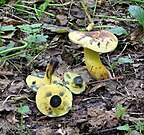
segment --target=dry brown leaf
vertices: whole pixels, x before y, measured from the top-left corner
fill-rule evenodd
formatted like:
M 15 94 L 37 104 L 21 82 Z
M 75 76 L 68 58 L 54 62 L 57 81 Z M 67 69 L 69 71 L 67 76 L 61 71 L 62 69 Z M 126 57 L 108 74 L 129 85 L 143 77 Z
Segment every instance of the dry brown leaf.
M 12 111 L 14 111 L 18 108 L 16 108 L 16 104 L 14 104 L 8 103 L 10 104 L 7 103 L 3 104 L 2 102 L 0 105 L 0 112 L 1 112 L 8 111 L 6 112 Z
M 92 107 L 90 108 L 88 108 L 88 112 L 87 113 L 90 118 L 91 119 L 87 122 L 90 124 L 95 128 L 98 129 L 102 128 L 103 126 L 110 127 L 108 128 L 113 127 L 118 123 L 118 122 L 116 118 L 116 117 L 115 113 L 114 113 L 110 111 L 106 111 L 101 109 L 97 109 Z
M 104 81 L 96 83 L 96 84 L 89 92 L 89 93 L 93 93 L 93 92 L 97 91 L 97 90 L 102 88 L 103 90 L 103 87 L 108 91 L 113 93 L 114 91 L 115 90 L 116 90 L 118 83 L 116 81 L 108 80 L 109 81 Z
M 59 21 L 61 25 L 66 25 L 68 21 L 67 18 L 67 16 L 65 15 L 60 14 L 56 15 L 56 17 Z
M 15 113 L 11 112 L 6 116 L 7 121 L 12 124 L 14 124 L 19 121 L 15 118 Z
M 0 19 L 4 20 L 3 21 L 3 24 L 8 25 L 13 25 L 14 26 L 24 24 L 25 22 L 20 21 L 7 17 L 1 17 Z
M 17 130 L 17 127 L 13 124 L 9 123 L 6 119 L 0 118 L 0 130 L 1 128 L 0 133 L 2 135 L 7 135 L 8 133 L 11 134 L 13 134 L 12 131 Z M 10 132 L 11 132 L 11 133 L 10 133 Z
M 36 135 L 48 135 L 52 134 L 52 129 L 49 127 L 39 128 L 39 126 L 37 130 L 36 128 Z
M 131 39 L 132 41 L 137 40 L 144 38 L 144 30 L 141 29 L 143 28 L 139 28 L 135 30 L 131 35 Z
M 86 5 L 87 3 L 88 7 L 93 8 L 95 6 L 95 2 L 97 1 L 94 0 L 86 0 Z M 98 0 L 97 5 L 99 7 L 105 4 L 105 0 Z
M 11 83 L 10 88 L 8 88 L 8 91 L 12 93 L 17 93 L 23 88 L 25 84 L 24 81 L 18 81 L 20 82 L 15 82 Z
M 132 130 L 130 134 L 131 135 L 141 135 L 143 134 L 135 130 Z
M 5 34 L 1 35 L 1 38 L 6 39 L 11 39 L 15 34 L 15 30 L 13 31 L 5 32 Z
M 11 81 L 10 79 L 9 81 L 9 79 L 5 77 L 6 78 L 0 78 L 0 90 L 2 90 L 2 91 L 6 88 L 7 88 Z
M 69 65 L 71 65 L 75 64 L 76 60 L 72 53 L 70 52 L 69 51 L 69 50 L 64 47 L 61 55 L 62 59 Z

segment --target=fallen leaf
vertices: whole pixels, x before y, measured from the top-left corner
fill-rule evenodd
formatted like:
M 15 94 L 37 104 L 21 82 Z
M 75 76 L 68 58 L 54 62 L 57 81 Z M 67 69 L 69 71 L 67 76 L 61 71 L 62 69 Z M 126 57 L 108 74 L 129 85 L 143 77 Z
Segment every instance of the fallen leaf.
M 15 25 L 20 25 L 26 23 L 21 21 L 20 21 L 7 17 L 1 17 L 0 19 L 4 20 L 3 21 L 3 24 L 17 26 Z
M 86 5 L 87 3 L 88 7 L 93 8 L 95 6 L 95 2 L 97 1 L 94 0 L 86 0 Z M 105 4 L 105 0 L 98 0 L 97 3 L 98 8 L 99 7 Z
M 53 131 L 52 130 L 50 127 L 41 127 L 43 128 L 38 127 L 36 130 L 36 135 L 48 135 L 52 134 Z
M 140 38 L 140 40 L 144 38 L 144 30 L 141 29 L 143 28 L 138 27 L 140 28 L 138 28 L 132 33 L 131 33 L 130 37 L 131 35 L 131 40 L 134 41 L 135 40 L 139 40 Z
M 6 103 L 8 104 L 4 103 L 6 104 L 1 103 L 0 106 L 0 112 L 4 112 L 4 111 L 8 112 L 17 110 L 16 105 L 17 104 L 10 104 Z
M 14 124 L 19 121 L 15 118 L 15 113 L 11 112 L 6 116 L 7 121 L 12 124 Z
M 72 53 L 70 52 L 65 48 L 63 48 L 63 51 L 61 55 L 63 61 L 64 60 L 68 65 L 72 65 L 75 64 L 76 60 Z
M 0 133 L 1 135 L 5 135 L 9 133 L 9 134 L 13 134 L 13 131 L 17 131 L 17 127 L 13 124 L 9 123 L 6 119 L 0 118 L 0 122 L 1 120 L 0 125 L 0 130 L 1 128 Z
M 88 108 L 88 109 L 87 113 L 90 118 L 88 122 L 88 123 L 94 127 L 94 128 L 99 129 L 103 127 L 104 126 L 109 127 L 109 128 L 113 127 L 117 125 L 118 121 L 116 118 L 116 117 L 115 113 L 111 112 L 112 111 L 107 111 L 100 109 L 98 109 L 92 107 Z
M 131 135 L 141 135 L 143 134 L 135 130 L 132 130 L 130 134 Z
M 15 93 L 17 93 L 23 88 L 25 83 L 23 82 L 25 81 L 20 81 L 22 80 L 18 81 L 19 82 L 16 81 L 12 83 L 11 84 L 9 88 L 8 87 L 8 91 L 14 94 Z
M 102 82 L 104 81 L 101 82 L 96 82 L 96 85 L 88 92 L 91 93 L 92 93 L 98 90 L 99 89 L 100 90 L 101 89 L 105 89 L 110 92 L 114 92 L 114 89 L 115 91 L 118 85 L 119 84 L 115 81 L 109 80 L 107 81 Z
M 9 79 L 5 77 L 6 78 L 2 78 L 2 80 L 0 77 L 0 90 L 4 91 L 5 88 L 7 88 L 11 81 L 10 79 L 9 81 Z
M 56 17 L 59 21 L 61 25 L 66 25 L 68 21 L 67 18 L 67 16 L 65 15 L 60 14 L 56 15 Z
M 123 35 L 128 35 L 128 32 L 122 27 L 117 27 L 119 26 L 112 28 L 107 31 L 109 31 L 113 33 L 114 34 L 118 35 L 119 36 L 125 34 Z

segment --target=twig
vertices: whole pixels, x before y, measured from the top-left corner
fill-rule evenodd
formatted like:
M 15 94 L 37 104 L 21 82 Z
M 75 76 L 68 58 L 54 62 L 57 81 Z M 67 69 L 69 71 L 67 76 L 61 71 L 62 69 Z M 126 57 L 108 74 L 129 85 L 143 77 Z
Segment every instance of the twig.
M 0 8 L 0 12 L 1 10 L 2 12 L 11 16 L 17 19 L 22 21 L 23 22 L 30 24 L 31 23 L 17 16 L 15 16 L 15 15 L 1 9 Z M 12 8 L 14 8 L 8 5 L 5 5 Z
M 88 12 L 87 7 L 85 1 L 86 0 L 81 0 L 81 3 L 84 10 L 90 22 L 92 23 L 93 21 L 89 13 Z
M 18 95 L 9 95 L 4 101 L 2 104 L 3 107 L 4 105 L 8 100 L 8 99 L 12 97 L 16 97 Z
M 116 26 L 109 26 L 105 25 L 97 26 L 98 25 L 92 27 L 97 29 L 98 28 L 112 28 Z M 78 30 L 84 31 L 87 29 L 85 28 L 83 28 L 81 29 Z
M 89 82 L 88 84 L 94 84 L 102 82 L 105 82 L 111 80 L 121 80 L 125 78 L 122 76 L 118 76 L 120 77 L 116 77 L 112 78 L 114 77 L 102 80 L 98 80 L 93 82 Z
M 114 16 L 110 16 L 98 15 L 94 15 L 97 17 L 104 18 L 108 18 L 120 21 L 133 22 L 137 22 L 137 20 L 135 19 L 131 19 L 119 18 Z
M 25 95 L 23 96 L 19 96 L 18 98 L 18 96 L 12 99 L 15 101 L 23 100 L 24 99 L 28 99 L 29 97 L 33 97 L 29 95 Z M 30 101 L 31 101 L 31 100 L 30 99 Z
M 144 1 L 143 0 L 139 1 L 141 0 L 121 0 L 124 1 L 131 2 L 135 2 L 144 4 Z
M 96 12 L 96 9 L 98 0 L 95 0 L 95 4 L 93 12 L 93 18 Z
M 85 98 L 81 101 L 85 101 L 93 99 L 100 99 L 100 97 L 88 97 L 90 98 Z
M 122 54 L 125 50 L 127 46 L 127 44 L 126 44 L 123 49 L 119 54 L 119 55 L 116 56 L 116 59 L 122 55 Z
M 9 59 L 8 61 L 12 66 L 16 68 L 16 70 L 20 73 L 22 73 L 15 64 L 13 64 Z
M 8 60 L 13 58 L 20 54 L 25 53 L 27 50 L 23 51 L 21 51 L 10 55 L 4 56 L 0 59 L 0 62 Z
M 65 2 L 67 3 L 59 4 L 48 4 L 48 6 L 58 6 L 56 7 L 61 6 L 66 6 L 72 3 L 70 2 Z

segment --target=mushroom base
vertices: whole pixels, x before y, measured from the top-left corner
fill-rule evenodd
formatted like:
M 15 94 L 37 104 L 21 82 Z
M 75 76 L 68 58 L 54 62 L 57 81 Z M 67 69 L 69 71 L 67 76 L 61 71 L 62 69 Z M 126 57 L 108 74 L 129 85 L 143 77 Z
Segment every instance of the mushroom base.
M 107 78 L 111 78 L 111 77 L 110 73 L 107 69 L 102 63 L 100 59 L 99 53 L 86 48 L 84 48 L 84 53 L 85 61 L 87 69 L 92 76 L 93 77 L 98 80 L 106 79 Z

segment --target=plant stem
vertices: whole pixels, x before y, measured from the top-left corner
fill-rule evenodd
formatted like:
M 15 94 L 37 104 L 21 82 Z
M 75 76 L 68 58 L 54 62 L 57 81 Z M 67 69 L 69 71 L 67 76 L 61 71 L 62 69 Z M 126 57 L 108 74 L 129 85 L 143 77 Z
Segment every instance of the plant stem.
M 20 125 L 20 135 L 23 135 L 23 114 L 21 114 L 21 118 Z
M 114 16 L 110 16 L 98 15 L 94 15 L 97 17 L 104 18 L 108 18 L 120 21 L 132 22 L 136 22 L 138 20 L 134 19 L 130 19 L 120 18 Z
M 134 2 L 140 3 L 144 3 L 144 1 L 142 0 L 124 0 L 122 1 Z
M 97 4 L 98 0 L 95 0 L 95 4 L 93 12 L 93 16 L 94 16 L 96 12 Z
M 13 99 L 15 102 L 18 101 L 25 99 L 27 99 L 33 96 L 27 95 L 22 96 L 24 95 L 18 97 L 14 97 Z
M 20 54 L 27 52 L 25 51 L 21 51 L 10 55 L 4 56 L 0 59 L 0 62 L 12 59 L 13 58 Z
M 85 1 L 86 0 L 81 0 L 81 3 L 84 10 L 90 22 L 94 22 L 93 21 L 89 13 L 88 12 L 87 7 Z
M 71 2 L 65 2 L 67 3 L 59 4 L 48 4 L 48 6 L 65 6 L 71 4 Z
M 28 43 L 24 41 L 21 40 L 17 41 L 25 45 L 23 45 L 23 46 L 11 48 L 0 52 L 0 54 L 8 53 L 8 52 L 21 50 L 27 47 L 28 45 Z
M 35 11 L 35 8 L 30 7 L 22 5 L 16 4 L 12 6 L 14 6 L 15 7 L 22 8 L 31 9 L 29 10 L 34 10 Z M 51 13 L 49 13 L 45 11 L 43 11 L 44 14 L 55 17 L 55 15 Z M 38 12 L 42 12 L 38 9 L 36 9 Z
M 112 28 L 116 26 L 113 26 L 101 25 L 102 26 L 93 26 L 93 28 Z M 85 28 L 83 28 L 81 29 L 78 30 L 84 31 L 87 29 Z

